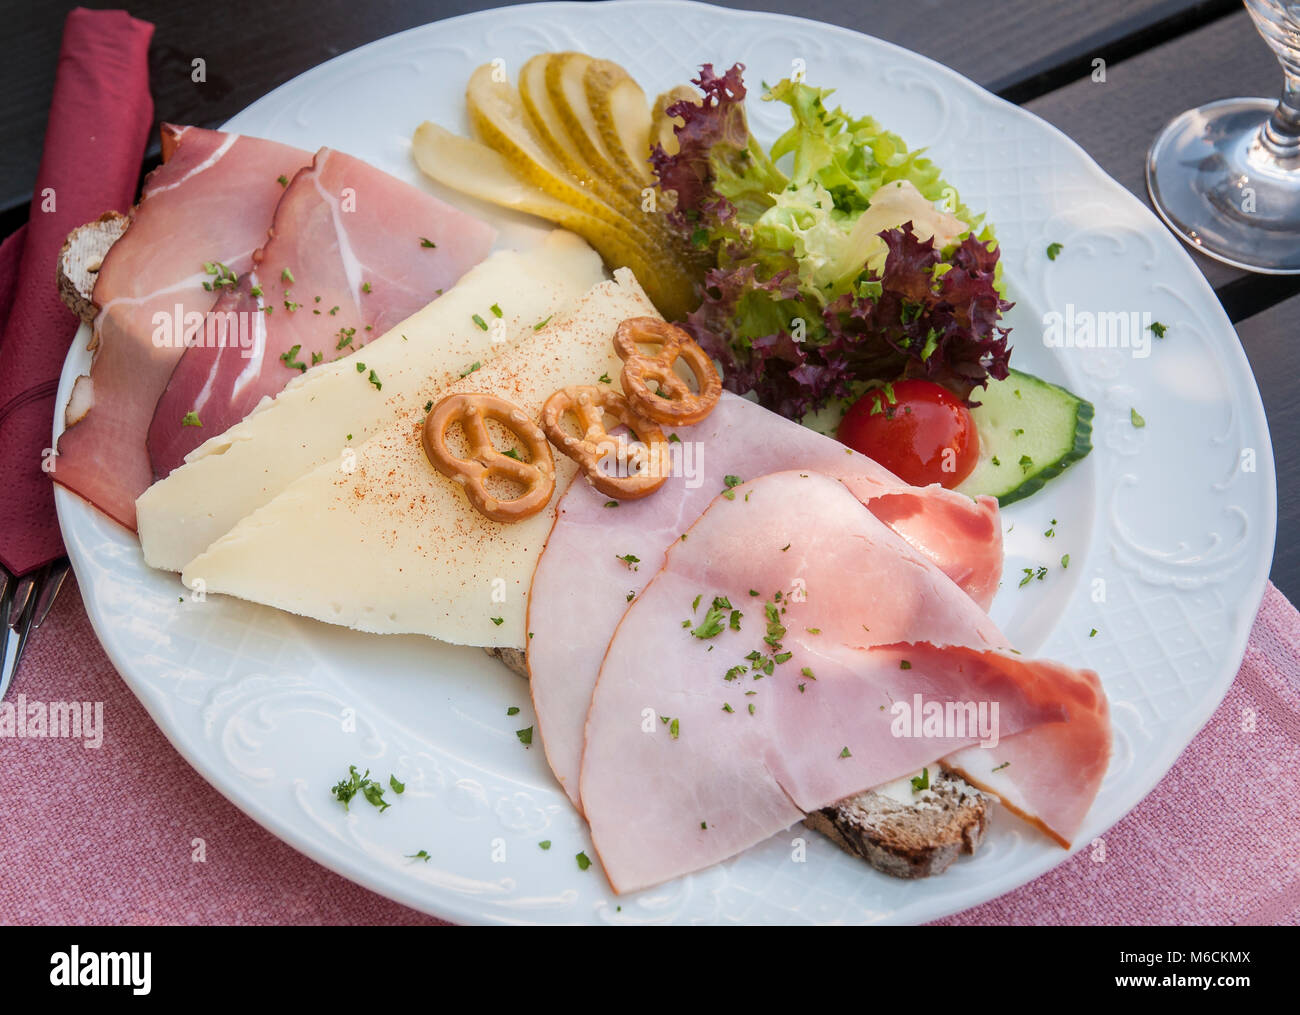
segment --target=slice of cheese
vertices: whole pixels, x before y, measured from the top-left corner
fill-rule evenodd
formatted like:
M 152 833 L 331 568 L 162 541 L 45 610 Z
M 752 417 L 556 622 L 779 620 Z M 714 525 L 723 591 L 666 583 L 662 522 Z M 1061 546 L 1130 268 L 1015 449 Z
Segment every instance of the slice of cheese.
M 476 363 L 484 363 L 517 342 L 533 336 L 535 325 L 566 307 L 604 277 L 599 256 L 576 235 L 556 229 L 536 248 L 527 252 L 500 251 L 466 273 L 454 287 L 415 314 L 345 359 L 313 368 L 289 384 L 274 400 L 265 400 L 241 422 L 192 451 L 183 466 L 149 488 L 137 501 L 138 531 L 147 564 L 177 572 L 242 519 L 281 493 L 289 484 L 322 463 L 346 461 L 361 444 L 419 401 L 417 407 Z M 371 370 L 381 387 L 371 382 Z
M 543 512 L 517 523 L 490 522 L 469 504 L 461 487 L 432 469 L 422 448 L 423 394 L 419 402 L 359 448 L 352 472 L 331 460 L 291 484 L 273 501 L 251 514 L 185 568 L 182 580 L 192 588 L 232 595 L 324 621 L 375 633 L 419 633 L 457 644 L 523 649 L 526 644 L 525 618 L 530 580 L 554 520 L 556 501 L 576 471 L 571 460 L 556 454 L 556 494 Z M 619 268 L 613 281 L 601 282 L 543 330 L 437 393 L 481 392 L 511 400 L 536 420 L 543 402 L 559 388 L 617 377 L 622 367 L 611 341 L 618 324 L 631 316 L 659 316 L 629 270 Z

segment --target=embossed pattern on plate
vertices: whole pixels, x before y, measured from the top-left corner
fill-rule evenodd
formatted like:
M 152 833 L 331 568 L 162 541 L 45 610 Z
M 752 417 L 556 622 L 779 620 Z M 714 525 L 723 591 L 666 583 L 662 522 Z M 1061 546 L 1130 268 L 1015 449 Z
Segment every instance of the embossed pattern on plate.
M 1013 299 L 1017 365 L 1066 384 L 1096 404 L 1096 452 L 1043 492 L 1006 510 L 1007 576 L 992 613 L 1022 648 L 1098 670 L 1111 697 L 1116 733 L 1115 759 L 1077 848 L 1085 848 L 1155 786 L 1221 699 L 1236 672 L 1267 575 L 1276 517 L 1273 465 L 1264 413 L 1245 356 L 1218 302 L 1179 242 L 1062 133 L 941 66 L 884 42 L 816 23 L 666 0 L 612 4 L 548 4 L 484 12 L 422 27 L 345 54 L 280 87 L 233 119 L 228 128 L 303 146 L 333 145 L 425 187 L 409 156 L 409 133 L 426 117 L 463 130 L 462 86 L 473 67 L 499 56 L 512 72 L 541 49 L 579 49 L 621 61 L 652 95 L 690 77 L 698 63 L 745 61 L 750 84 L 782 78 L 801 57 L 811 83 L 833 88 L 847 110 L 870 114 L 930 151 L 970 205 L 985 210 L 998 229 Z M 58 487 L 59 518 L 92 622 L 111 659 L 178 751 L 229 799 L 278 836 L 329 868 L 415 908 L 467 922 L 919 922 L 966 908 L 1023 884 L 1066 859 L 1065 853 L 1008 815 L 999 814 L 981 854 L 959 861 L 944 876 L 911 884 L 880 875 L 799 826 L 714 869 L 624 899 L 613 896 L 597 867 L 582 873 L 573 855 L 591 847 L 585 828 L 549 775 L 541 750 L 523 748 L 514 732 L 533 723 L 525 685 L 483 654 L 413 637 L 367 637 L 225 598 L 196 602 L 175 577 L 146 568 L 134 537 Z M 1070 305 L 1091 311 L 1149 311 L 1170 330 L 1145 359 L 1117 350 L 1048 350 L 1040 340 L 1043 314 Z M 407 792 L 382 814 L 362 803 L 345 811 L 328 793 L 350 763 L 406 782 Z M 542 227 L 461 202 L 502 224 L 504 245 L 533 243 Z M 749 102 L 754 130 L 768 142 L 783 128 L 781 110 L 757 101 Z M 65 365 L 59 405 L 89 358 L 80 340 Z M 1048 577 L 1019 589 L 1020 567 L 1049 565 Z M 1054 263 L 1043 255 L 1051 241 L 1066 248 Z M 793 862 L 795 838 L 807 844 L 803 862 Z M 1131 426 L 1135 407 L 1148 425 Z

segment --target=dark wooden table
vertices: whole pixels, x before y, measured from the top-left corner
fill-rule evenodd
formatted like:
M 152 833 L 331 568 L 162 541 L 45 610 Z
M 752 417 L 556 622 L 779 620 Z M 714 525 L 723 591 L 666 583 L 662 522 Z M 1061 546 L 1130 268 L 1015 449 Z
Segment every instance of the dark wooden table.
M 1142 162 L 1151 139 L 1165 122 L 1188 107 L 1235 95 L 1275 95 L 1281 84 L 1280 69 L 1236 0 L 912 0 L 725 0 L 724 5 L 785 12 L 837 24 L 890 40 L 934 58 L 1063 128 L 1120 182 L 1146 201 Z M 420 24 L 494 5 L 474 0 L 372 0 L 364 4 L 332 0 L 230 0 L 217 4 L 195 0 L 135 0 L 128 9 L 157 26 L 150 62 L 157 119 L 215 126 L 266 92 L 316 64 L 362 44 Z M 1277 459 L 1279 524 L 1272 578 L 1292 600 L 1300 596 L 1300 549 L 1293 537 L 1300 525 L 1300 410 L 1289 390 L 1300 372 L 1296 322 L 1300 315 L 1300 277 L 1257 277 L 1199 257 L 1198 262 L 1235 323 L 1259 383 Z M 3 0 L 0 73 L 0 235 L 6 235 L 24 222 L 40 154 L 64 15 L 74 4 L 56 0 Z M 190 61 L 197 55 L 207 62 L 208 80 L 200 86 L 190 80 Z M 1094 57 L 1107 61 L 1107 82 L 1094 84 L 1088 76 Z M 81 6 L 122 6 L 87 0 Z

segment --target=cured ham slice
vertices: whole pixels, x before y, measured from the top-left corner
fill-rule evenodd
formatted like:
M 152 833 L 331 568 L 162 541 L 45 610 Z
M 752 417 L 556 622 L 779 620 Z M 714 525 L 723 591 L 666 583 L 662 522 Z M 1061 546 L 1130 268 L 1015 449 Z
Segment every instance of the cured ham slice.
M 662 565 L 665 554 L 731 478 L 747 479 L 782 469 L 816 470 L 841 480 L 860 501 L 968 592 L 975 604 L 986 608 L 998 584 L 1003 556 L 996 500 L 986 497 L 975 501 L 937 486 L 913 488 L 872 460 L 740 397 L 724 393 L 716 409 L 700 424 L 678 430 L 680 459 L 672 478 L 651 497 L 608 508 L 609 499 L 584 483 L 574 483 L 560 502 L 555 526 L 533 579 L 528 629 L 534 633 L 528 651 L 531 690 L 547 759 L 575 806 L 581 807 L 577 786 L 585 719 L 604 650 L 627 605 L 627 596 L 639 593 Z M 623 558 L 629 554 L 640 559 L 633 570 Z
M 293 177 L 276 207 L 268 241 L 253 255 L 251 268 L 218 299 L 206 321 L 203 338 L 184 352 L 156 406 L 147 441 L 155 479 L 169 475 L 194 448 L 247 416 L 265 396 L 274 396 L 309 366 L 348 355 L 431 302 L 489 253 L 496 236 L 494 228 L 421 190 L 344 153 L 322 147 L 311 163 Z M 486 305 L 478 310 L 484 319 L 493 317 Z
M 134 502 L 154 478 L 146 447 L 146 434 L 158 400 L 184 350 L 183 332 L 199 328 L 215 297 L 204 264 L 219 261 L 241 275 L 251 266 L 253 252 L 265 241 L 266 229 L 284 189 L 276 178 L 292 176 L 311 159 L 308 153 L 276 142 L 190 127 L 162 126 L 165 163 L 148 178 L 126 234 L 109 250 L 97 278 L 93 300 L 99 308 L 90 342 L 94 357 L 89 375 L 78 378 L 70 402 L 52 479 L 88 500 L 129 529 L 136 525 Z
M 1049 814 L 1087 810 L 1096 785 L 1075 779 L 1075 762 L 1104 767 L 1109 748 L 1105 700 L 1095 674 L 1013 655 L 993 623 L 930 562 L 864 507 L 839 481 L 808 471 L 769 475 L 735 488 L 735 499 L 717 498 L 669 552 L 663 569 L 631 604 L 610 643 L 589 712 L 580 791 L 595 847 L 616 892 L 635 891 L 720 862 L 846 796 L 915 772 L 941 755 L 1006 747 L 1027 732 L 1054 727 L 1077 732 L 1079 751 L 1040 750 L 1044 742 L 1030 740 L 1021 761 L 1035 772 L 1016 783 L 1030 812 L 1044 822 Z M 952 717 L 932 728 L 912 721 L 907 712 L 920 706 L 923 715 L 934 705 Z M 1064 796 L 1074 801 L 1068 809 L 1053 804 Z M 1077 828 L 1055 828 L 1067 840 Z M 732 624 L 733 607 L 744 615 Z

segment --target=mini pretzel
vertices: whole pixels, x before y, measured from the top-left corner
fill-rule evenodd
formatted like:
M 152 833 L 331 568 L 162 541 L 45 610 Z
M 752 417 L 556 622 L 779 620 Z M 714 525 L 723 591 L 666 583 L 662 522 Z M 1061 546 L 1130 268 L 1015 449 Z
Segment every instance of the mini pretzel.
M 622 499 L 637 499 L 656 491 L 668 477 L 668 443 L 661 429 L 652 421 L 637 413 L 623 395 L 613 390 L 592 385 L 568 387 L 555 392 L 542 407 L 541 428 L 561 452 L 575 461 L 596 489 L 607 496 Z M 629 447 L 624 439 L 612 436 L 605 427 L 604 418 L 607 413 L 630 429 L 643 446 L 643 451 L 633 453 L 641 468 L 628 476 L 610 476 L 600 468 L 601 460 L 612 455 L 617 457 Z M 574 413 L 584 434 L 576 438 L 560 425 L 568 413 Z
M 555 487 L 555 467 L 553 455 L 542 431 L 519 407 L 503 399 L 489 395 L 468 393 L 449 395 L 441 400 L 426 417 L 422 438 L 425 452 L 430 462 L 437 471 L 463 486 L 467 499 L 483 515 L 497 522 L 514 522 L 531 516 L 542 510 L 549 501 Z M 523 443 L 532 460 L 525 462 L 506 455 L 493 445 L 486 423 L 489 419 L 497 421 Z M 523 495 L 509 500 L 500 500 L 488 492 L 485 482 L 493 476 L 514 481 L 524 488 Z M 458 423 L 462 426 L 470 457 L 462 458 L 453 453 L 446 443 L 448 429 Z
M 614 348 L 624 363 L 621 379 L 622 388 L 634 409 L 655 422 L 674 425 L 687 425 L 699 422 L 713 410 L 721 395 L 721 379 L 709 356 L 685 331 L 658 318 L 641 317 L 624 320 L 617 329 L 614 338 Z M 695 393 L 672 369 L 679 356 L 694 374 L 699 391 Z M 638 346 L 643 343 L 660 345 L 659 353 L 652 358 L 641 353 Z M 658 393 L 651 391 L 647 383 L 652 380 L 658 382 Z

